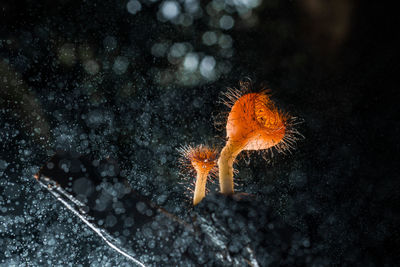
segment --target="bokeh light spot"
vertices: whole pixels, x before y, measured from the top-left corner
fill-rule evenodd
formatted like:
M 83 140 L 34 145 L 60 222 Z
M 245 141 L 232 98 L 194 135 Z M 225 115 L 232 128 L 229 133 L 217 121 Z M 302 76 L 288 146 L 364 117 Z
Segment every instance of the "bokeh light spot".
M 142 7 L 141 3 L 139 1 L 135 0 L 130 0 L 127 4 L 127 8 L 128 12 L 134 15 L 140 11 Z
M 231 29 L 234 25 L 234 20 L 231 16 L 225 15 L 224 16 L 223 15 L 219 21 L 219 24 L 222 29 L 227 30 Z
M 166 19 L 171 20 L 175 18 L 179 15 L 180 11 L 180 7 L 178 3 L 174 1 L 166 1 L 162 4 L 161 9 L 162 14 Z

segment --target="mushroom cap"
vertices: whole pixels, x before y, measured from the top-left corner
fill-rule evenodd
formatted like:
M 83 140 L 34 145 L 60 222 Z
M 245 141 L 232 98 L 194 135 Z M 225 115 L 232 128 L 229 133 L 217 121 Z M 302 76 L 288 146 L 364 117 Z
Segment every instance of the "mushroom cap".
M 262 150 L 270 148 L 276 145 L 284 138 L 286 129 L 285 125 L 286 119 L 284 114 L 278 110 L 270 99 L 266 91 L 256 93 L 247 93 L 238 98 L 233 105 L 229 114 L 226 127 L 227 137 L 229 141 L 243 147 L 243 150 Z
M 204 171 L 209 172 L 216 164 L 217 155 L 216 151 L 204 146 L 199 146 L 192 150 L 189 156 L 191 163 L 195 169 L 199 172 Z
M 209 146 L 200 145 L 195 147 L 190 146 L 186 146 L 181 148 L 180 152 L 183 158 L 186 161 L 190 162 L 191 167 L 193 167 L 196 172 L 210 172 L 216 165 L 218 153 L 216 149 L 208 147 Z

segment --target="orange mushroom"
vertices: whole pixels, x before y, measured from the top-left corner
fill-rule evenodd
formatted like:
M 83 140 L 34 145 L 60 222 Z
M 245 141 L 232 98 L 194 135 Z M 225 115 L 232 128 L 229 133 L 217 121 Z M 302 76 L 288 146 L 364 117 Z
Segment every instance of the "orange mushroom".
M 216 175 L 217 171 L 216 163 L 218 154 L 216 149 L 210 148 L 206 146 L 200 145 L 195 147 L 189 146 L 185 146 L 179 149 L 181 156 L 181 160 L 180 158 L 181 165 L 185 171 L 189 170 L 191 172 L 194 170 L 196 174 L 195 186 L 193 200 L 193 205 L 197 205 L 205 196 L 206 192 L 206 186 L 207 178 L 210 176 Z
M 234 194 L 233 171 L 233 164 L 238 154 L 244 150 L 270 150 L 273 146 L 280 152 L 290 149 L 297 139 L 298 132 L 291 127 L 293 119 L 289 115 L 282 112 L 277 108 L 271 100 L 267 90 L 259 92 L 249 92 L 249 82 L 240 82 L 241 90 L 233 89 L 229 89 L 225 95 L 228 100 L 224 102 L 231 107 L 226 126 L 227 142 L 225 146 L 222 150 L 218 160 L 220 191 L 224 194 Z

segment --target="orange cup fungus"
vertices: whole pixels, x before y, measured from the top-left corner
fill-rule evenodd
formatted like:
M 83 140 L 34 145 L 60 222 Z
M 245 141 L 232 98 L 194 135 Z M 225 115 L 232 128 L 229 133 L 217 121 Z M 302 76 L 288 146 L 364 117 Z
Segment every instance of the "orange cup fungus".
M 203 145 L 200 145 L 195 147 L 190 146 L 186 146 L 182 147 L 179 151 L 181 155 L 181 166 L 183 166 L 185 171 L 194 172 L 196 173 L 195 185 L 193 201 L 193 205 L 197 205 L 205 196 L 206 192 L 206 188 L 207 178 L 216 174 L 217 172 L 217 165 L 216 167 L 217 155 L 218 155 L 217 150 Z
M 195 172 L 196 176 L 193 203 L 195 206 L 205 197 L 207 178 L 218 173 L 219 179 L 220 190 L 222 194 L 234 194 L 234 188 L 233 176 L 235 172 L 233 165 L 237 156 L 243 151 L 260 151 L 271 152 L 272 157 L 274 155 L 273 151 L 281 152 L 290 151 L 294 146 L 296 142 L 302 135 L 292 127 L 296 124 L 296 119 L 278 109 L 270 98 L 269 91 L 265 90 L 257 92 L 251 92 L 249 89 L 251 82 L 240 82 L 240 90 L 230 88 L 224 94 L 226 98 L 223 102 L 230 108 L 229 114 L 226 123 L 226 131 L 227 141 L 217 161 L 217 150 L 201 145 L 195 147 L 189 146 L 185 146 L 180 149 L 181 157 L 181 163 L 185 171 Z
M 229 89 L 225 95 L 229 101 L 224 101 L 231 109 L 228 116 L 226 127 L 227 142 L 225 146 L 222 150 L 218 160 L 220 191 L 224 194 L 234 194 L 233 171 L 233 164 L 238 154 L 244 150 L 268 150 L 274 147 L 280 152 L 291 148 L 296 140 L 296 135 L 297 131 L 291 128 L 293 118 L 279 110 L 271 100 L 267 90 L 259 92 L 248 92 L 249 82 L 240 82 L 241 90 L 233 89 Z

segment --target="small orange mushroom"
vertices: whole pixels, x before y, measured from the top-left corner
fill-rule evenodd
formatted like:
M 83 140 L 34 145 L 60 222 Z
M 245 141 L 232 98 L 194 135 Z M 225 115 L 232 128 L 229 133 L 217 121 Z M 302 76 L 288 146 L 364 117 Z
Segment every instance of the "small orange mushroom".
M 205 196 L 206 192 L 206 187 L 207 177 L 217 174 L 216 160 L 217 162 L 217 150 L 203 145 L 200 145 L 195 147 L 189 146 L 185 146 L 179 149 L 181 156 L 180 162 L 184 169 L 191 171 L 194 170 L 196 174 L 195 186 L 193 200 L 193 205 L 197 205 Z
M 238 154 L 244 150 L 268 150 L 274 147 L 279 151 L 290 149 L 296 140 L 298 132 L 291 128 L 292 120 L 289 115 L 282 112 L 276 107 L 270 98 L 267 90 L 259 92 L 248 92 L 249 82 L 240 82 L 241 90 L 233 89 L 229 89 L 225 95 L 229 100 L 224 102 L 231 107 L 226 126 L 227 142 L 225 146 L 222 150 L 218 160 L 220 191 L 224 194 L 234 194 L 233 171 L 233 164 Z

